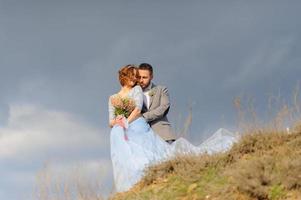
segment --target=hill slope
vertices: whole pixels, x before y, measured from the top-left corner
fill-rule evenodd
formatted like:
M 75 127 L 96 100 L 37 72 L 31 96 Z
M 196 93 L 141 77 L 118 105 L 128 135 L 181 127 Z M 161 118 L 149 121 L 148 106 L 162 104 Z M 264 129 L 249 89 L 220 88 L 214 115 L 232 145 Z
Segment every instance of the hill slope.
M 273 200 L 280 199 L 301 199 L 301 125 L 295 127 L 293 132 L 289 134 L 285 132 L 279 131 L 258 130 L 251 134 L 244 135 L 239 142 L 232 147 L 232 149 L 225 153 L 213 155 L 183 156 L 156 166 L 151 167 L 147 170 L 145 178 L 128 192 L 117 194 L 111 198 L 115 200 L 134 199 L 156 199 L 160 200 L 173 199 L 205 199 L 226 200 L 239 199 L 243 200 L 260 199 L 269 199 Z

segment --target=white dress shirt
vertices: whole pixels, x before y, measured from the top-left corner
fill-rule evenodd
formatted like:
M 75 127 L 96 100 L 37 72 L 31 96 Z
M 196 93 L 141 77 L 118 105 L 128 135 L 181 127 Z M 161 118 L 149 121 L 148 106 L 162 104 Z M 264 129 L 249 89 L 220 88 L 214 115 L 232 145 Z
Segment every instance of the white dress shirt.
M 143 95 L 144 93 L 143 98 L 143 102 L 146 106 L 147 109 L 149 109 L 150 99 L 149 93 L 152 87 L 152 83 L 150 83 L 148 87 L 143 90 Z

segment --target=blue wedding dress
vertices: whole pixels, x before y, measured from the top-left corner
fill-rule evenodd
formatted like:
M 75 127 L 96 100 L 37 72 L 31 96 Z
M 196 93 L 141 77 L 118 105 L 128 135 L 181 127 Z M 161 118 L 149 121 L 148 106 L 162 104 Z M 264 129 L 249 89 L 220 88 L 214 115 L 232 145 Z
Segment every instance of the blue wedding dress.
M 157 163 L 168 157 L 168 144 L 156 134 L 153 131 L 143 117 L 139 117 L 139 118 L 130 123 L 128 129 L 124 130 L 121 126 L 115 125 L 111 130 L 110 138 L 111 146 L 111 157 L 113 168 L 113 172 L 116 191 L 119 192 L 125 191 L 129 189 L 140 180 L 143 175 L 144 170 L 148 165 Z M 134 99 L 137 107 L 141 110 L 143 103 L 143 93 L 140 86 L 136 86 L 129 92 L 128 97 Z M 109 99 L 109 110 L 110 120 L 114 118 L 114 109 Z M 127 141 L 125 138 L 125 133 L 127 137 Z
M 183 138 L 181 138 L 171 145 L 167 143 L 156 134 L 153 131 L 143 117 L 139 117 L 139 118 L 130 123 L 128 129 L 124 129 L 118 125 L 115 125 L 111 130 L 110 136 L 111 150 L 111 156 L 115 187 L 117 192 L 121 192 L 129 190 L 134 185 L 143 177 L 144 171 L 149 165 L 152 165 L 171 158 L 176 155 L 183 153 L 183 154 L 192 153 L 202 153 L 206 152 L 206 147 L 202 146 L 195 146 L 191 144 Z M 140 86 L 134 86 L 127 96 L 135 100 L 136 106 L 140 109 L 142 108 L 143 100 L 143 93 Z M 219 148 L 220 151 L 227 149 L 232 143 L 236 141 L 235 137 L 227 136 L 228 141 L 227 146 L 223 146 L 216 144 Z M 109 100 L 109 118 L 114 120 L 114 108 L 111 103 L 111 97 L 115 96 L 112 95 Z M 218 143 L 222 143 L 223 138 L 219 137 Z M 125 137 L 126 134 L 127 140 Z

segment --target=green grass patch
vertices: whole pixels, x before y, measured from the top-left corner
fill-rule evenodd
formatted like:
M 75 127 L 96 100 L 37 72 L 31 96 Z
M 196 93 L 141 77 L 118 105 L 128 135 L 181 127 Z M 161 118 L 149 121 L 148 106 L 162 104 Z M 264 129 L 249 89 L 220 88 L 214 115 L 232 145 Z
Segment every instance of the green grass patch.
M 269 193 L 269 195 L 268 195 L 271 200 L 277 200 L 282 198 L 286 196 L 286 193 L 284 187 L 280 185 L 275 185 L 271 187 Z

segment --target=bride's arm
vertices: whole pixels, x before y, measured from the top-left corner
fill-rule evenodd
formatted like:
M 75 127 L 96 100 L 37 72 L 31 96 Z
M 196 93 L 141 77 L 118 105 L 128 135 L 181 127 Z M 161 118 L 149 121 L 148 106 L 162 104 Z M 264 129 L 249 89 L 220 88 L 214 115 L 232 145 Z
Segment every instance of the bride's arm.
M 109 125 L 110 129 L 111 128 L 116 124 L 115 119 L 114 120 L 110 120 Z
M 114 120 L 110 120 L 109 125 L 111 129 L 114 125 L 121 123 L 116 119 L 112 119 Z
M 136 106 L 134 110 L 131 113 L 127 119 L 128 121 L 128 123 L 130 123 L 141 116 L 141 111 L 143 103 L 143 94 L 142 90 L 140 86 L 135 86 L 133 94 L 133 98 L 135 101 Z
M 115 109 L 111 102 L 111 99 L 112 95 L 109 99 L 108 103 L 109 119 L 109 126 L 111 129 L 114 125 L 118 124 L 118 120 L 117 122 L 118 119 L 116 119 L 114 113 Z

